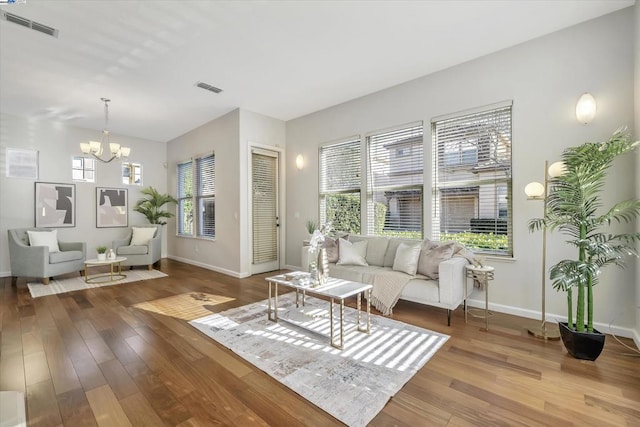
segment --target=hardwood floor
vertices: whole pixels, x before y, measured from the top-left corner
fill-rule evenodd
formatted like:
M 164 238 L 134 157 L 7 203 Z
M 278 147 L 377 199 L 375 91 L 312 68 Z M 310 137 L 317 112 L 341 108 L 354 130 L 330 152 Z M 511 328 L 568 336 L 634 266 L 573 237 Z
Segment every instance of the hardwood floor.
M 9 277 L 0 279 L 0 389 L 25 391 L 28 420 L 30 426 L 198 426 L 229 425 L 312 426 L 341 425 L 338 421 L 188 325 L 188 320 L 267 298 L 264 274 L 241 280 L 182 263 L 162 259 L 161 268 L 169 277 L 32 299 L 22 278 L 14 288 Z M 482 330 L 482 322 L 465 324 L 461 308 L 452 315 L 452 326 L 447 328 L 445 311 L 400 301 L 393 318 L 452 336 L 442 349 L 415 375 L 372 421 L 372 426 L 475 425 L 557 425 L 640 426 L 640 357 L 626 356 L 630 352 L 609 336 L 604 350 L 597 362 L 578 361 L 567 355 L 560 342 L 543 342 L 527 336 L 526 328 L 537 325 L 537 321 L 499 314 L 491 319 L 489 332 Z M 631 339 L 623 342 L 635 347 Z

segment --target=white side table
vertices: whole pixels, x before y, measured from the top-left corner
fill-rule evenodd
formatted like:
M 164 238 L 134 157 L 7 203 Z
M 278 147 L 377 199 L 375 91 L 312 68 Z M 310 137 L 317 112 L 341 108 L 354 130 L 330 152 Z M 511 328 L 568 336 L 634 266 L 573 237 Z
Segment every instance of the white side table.
M 494 279 L 494 267 L 490 266 L 483 266 L 465 265 L 466 273 L 466 277 L 479 282 L 484 289 L 485 293 L 485 307 L 483 316 L 471 314 L 474 317 L 481 317 L 485 319 L 485 330 L 488 330 L 488 318 L 493 314 L 489 312 L 488 305 L 488 285 L 489 281 Z M 467 291 L 465 285 L 465 324 L 467 321 L 467 315 L 468 309 L 466 301 L 467 297 Z

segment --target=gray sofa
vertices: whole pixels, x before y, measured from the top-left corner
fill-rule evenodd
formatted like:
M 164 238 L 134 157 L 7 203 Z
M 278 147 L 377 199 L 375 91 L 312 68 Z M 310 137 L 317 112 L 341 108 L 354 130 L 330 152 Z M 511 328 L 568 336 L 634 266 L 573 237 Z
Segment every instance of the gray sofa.
M 456 309 L 465 299 L 465 292 L 470 293 L 473 289 L 473 283 L 467 283 L 465 271 L 465 265 L 470 264 L 466 257 L 454 256 L 438 264 L 438 280 L 419 274 L 412 276 L 407 275 L 409 280 L 400 294 L 400 299 L 447 309 L 447 324 L 450 325 L 451 311 Z M 352 235 L 347 238 L 351 242 L 367 240 L 366 261 L 369 266 L 329 264 L 329 276 L 341 279 L 367 283 L 372 283 L 376 274 L 392 270 L 397 249 L 401 242 L 415 243 L 415 240 L 369 236 Z M 433 246 L 436 242 L 430 242 Z
M 50 229 L 28 228 L 8 229 L 8 237 L 12 284 L 16 283 L 18 277 L 34 277 L 41 278 L 44 284 L 49 284 L 49 278 L 55 276 L 76 271 L 82 274 L 86 253 L 86 242 L 57 242 L 61 252 L 50 253 L 48 246 L 30 246 L 27 231 L 51 231 Z
M 148 225 L 144 226 L 135 226 L 138 228 L 155 228 L 155 232 L 153 236 L 147 244 L 135 245 L 130 245 L 134 229 L 130 229 L 127 236 L 123 239 L 115 240 L 112 243 L 112 248 L 115 252 L 117 256 L 120 256 L 128 258 L 120 265 L 127 266 L 147 266 L 148 270 L 153 270 L 153 264 L 160 260 L 161 256 L 161 251 L 162 239 L 161 241 L 162 230 L 160 225 Z

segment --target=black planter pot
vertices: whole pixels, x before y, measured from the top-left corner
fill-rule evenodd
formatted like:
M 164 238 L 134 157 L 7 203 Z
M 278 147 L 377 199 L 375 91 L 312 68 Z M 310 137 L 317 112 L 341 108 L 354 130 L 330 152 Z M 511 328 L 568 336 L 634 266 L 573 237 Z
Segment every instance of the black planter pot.
M 594 329 L 594 333 L 582 332 L 577 332 L 569 328 L 566 322 L 559 322 L 559 328 L 562 341 L 569 354 L 578 359 L 590 360 L 593 361 L 597 359 L 603 349 L 605 341 L 605 335 Z

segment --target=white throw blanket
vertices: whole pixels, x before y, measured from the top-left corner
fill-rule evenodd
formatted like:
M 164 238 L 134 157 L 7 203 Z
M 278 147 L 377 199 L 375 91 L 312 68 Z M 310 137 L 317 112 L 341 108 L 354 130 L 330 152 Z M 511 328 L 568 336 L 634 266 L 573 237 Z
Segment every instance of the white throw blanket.
M 385 316 L 391 315 L 393 308 L 397 302 L 403 289 L 406 285 L 413 277 L 401 272 L 391 271 L 376 273 L 373 277 L 372 283 L 373 287 L 371 294 L 371 304 Z

